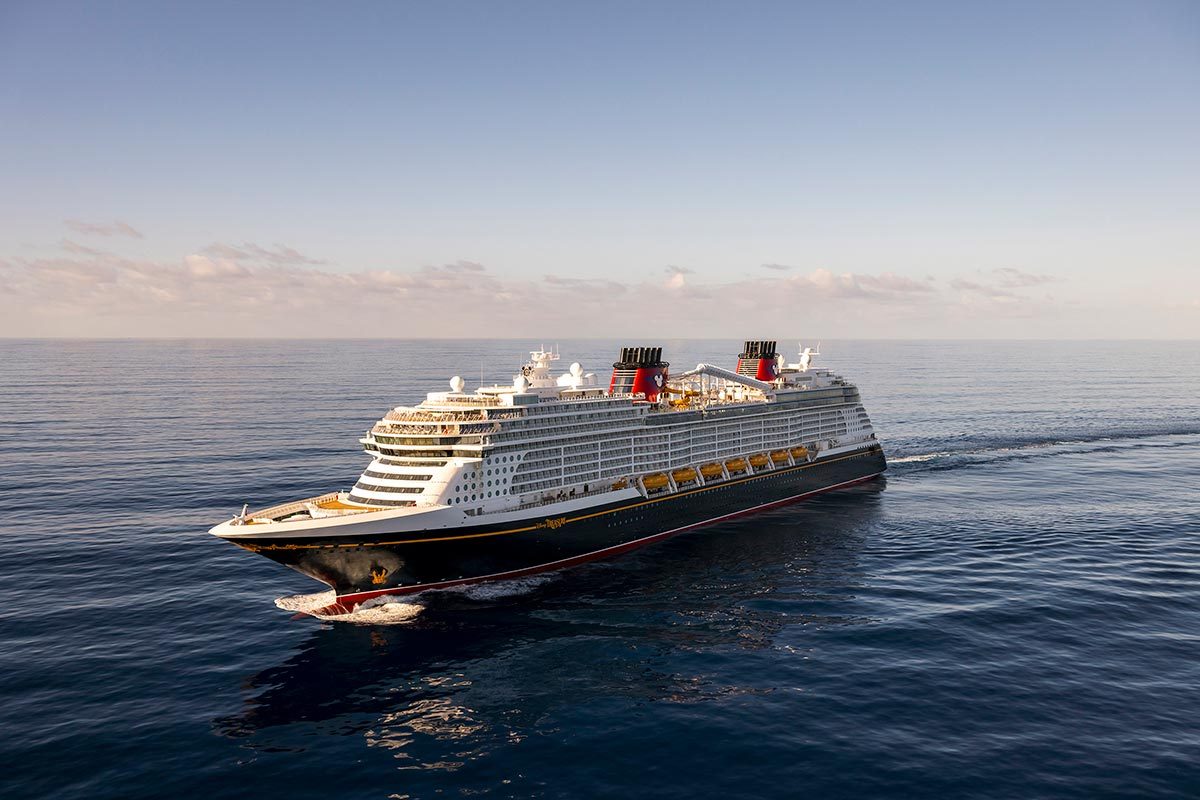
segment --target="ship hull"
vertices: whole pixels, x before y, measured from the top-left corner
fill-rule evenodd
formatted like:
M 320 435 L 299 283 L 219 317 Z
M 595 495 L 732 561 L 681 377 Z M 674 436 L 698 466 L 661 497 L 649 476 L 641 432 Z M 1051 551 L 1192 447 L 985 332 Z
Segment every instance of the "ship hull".
M 229 537 L 231 541 L 325 583 L 335 590 L 338 600 L 326 612 L 345 612 L 369 598 L 518 577 L 572 566 L 621 553 L 703 525 L 793 502 L 813 495 L 870 480 L 885 471 L 886 461 L 879 445 L 863 450 L 696 487 L 682 488 L 678 492 L 595 506 L 551 518 L 533 508 L 529 518 L 514 523 L 466 525 L 456 529 L 347 537 L 274 539 L 268 544 L 250 537 Z

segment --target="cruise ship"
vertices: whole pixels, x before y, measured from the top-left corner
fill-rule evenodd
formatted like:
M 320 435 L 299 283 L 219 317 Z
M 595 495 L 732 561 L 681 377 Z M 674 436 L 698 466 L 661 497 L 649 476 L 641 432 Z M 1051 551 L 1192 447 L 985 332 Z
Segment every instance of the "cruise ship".
M 606 387 L 577 363 L 556 375 L 557 352 L 537 349 L 510 384 L 482 387 L 467 393 L 462 377 L 451 377 L 448 391 L 432 391 L 419 405 L 393 407 L 359 441 L 372 459 L 353 488 L 241 514 L 210 529 L 213 534 L 332 586 L 337 599 L 321 613 L 347 613 L 370 599 L 559 570 L 621 553 L 697 527 L 871 480 L 884 472 L 887 462 L 855 385 L 814 363 L 815 350 L 804 347 L 793 364 L 778 355 L 776 341 L 746 341 L 733 369 L 704 363 L 673 374 L 659 347 L 622 347 Z

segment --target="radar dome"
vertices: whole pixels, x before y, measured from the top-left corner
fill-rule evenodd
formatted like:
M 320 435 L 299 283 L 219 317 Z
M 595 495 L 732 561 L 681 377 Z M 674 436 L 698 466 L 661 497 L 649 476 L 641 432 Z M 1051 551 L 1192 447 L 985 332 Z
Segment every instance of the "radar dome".
M 464 390 L 465 383 L 464 379 L 460 376 L 455 375 L 450 380 L 450 384 L 451 390 L 455 393 L 460 393 Z
M 528 388 L 529 382 L 524 375 L 518 375 L 514 377 L 513 384 L 514 388 L 518 393 L 523 392 Z
M 577 378 L 581 377 L 583 373 L 583 368 L 579 362 L 575 362 L 570 365 L 569 370 L 570 374 Z

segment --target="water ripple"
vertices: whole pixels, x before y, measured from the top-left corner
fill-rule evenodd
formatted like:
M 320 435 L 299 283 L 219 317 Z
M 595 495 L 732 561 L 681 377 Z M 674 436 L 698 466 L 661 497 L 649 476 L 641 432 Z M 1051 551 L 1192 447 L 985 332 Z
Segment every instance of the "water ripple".
M 892 460 L 888 479 L 796 506 L 706 528 L 615 560 L 532 581 L 383 601 L 346 624 L 292 616 L 323 604 L 311 581 L 205 535 L 204 529 L 240 508 L 350 485 L 363 464 L 354 440 L 383 411 L 486 361 L 504 366 L 533 342 L 10 342 L 0 343 L 0 380 L 7 411 L 0 423 L 0 486 L 6 499 L 0 619 L 3 797 L 437 797 L 697 796 L 1191 798 L 1200 790 L 1200 502 L 1200 355 L 1187 343 L 1044 343 L 1037 357 L 999 343 L 825 343 L 829 358 L 858 381 Z M 664 342 L 678 363 L 728 360 L 738 342 Z M 601 370 L 620 342 L 562 342 L 563 354 Z

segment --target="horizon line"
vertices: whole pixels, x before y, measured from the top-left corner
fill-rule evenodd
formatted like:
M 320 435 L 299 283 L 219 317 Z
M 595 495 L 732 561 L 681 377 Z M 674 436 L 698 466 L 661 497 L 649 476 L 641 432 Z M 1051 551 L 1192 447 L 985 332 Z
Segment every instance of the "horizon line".
M 286 341 L 303 342 L 326 341 L 476 341 L 528 342 L 539 338 L 544 340 L 552 337 L 444 336 L 440 337 L 420 336 L 361 337 L 341 336 L 314 337 L 225 336 L 30 336 L 0 336 L 0 342 L 53 342 L 57 341 L 98 342 L 189 341 Z M 915 337 L 875 338 L 809 337 L 829 342 L 1040 342 L 1044 343 L 1063 342 L 1200 342 L 1200 337 L 1130 337 L 1108 338 L 1090 337 L 1068 338 L 1000 337 L 967 337 L 963 338 Z M 717 341 L 736 340 L 741 337 L 673 337 L 632 336 L 616 337 L 569 337 L 553 337 L 563 341 L 616 341 L 632 339 L 651 339 L 665 341 Z

